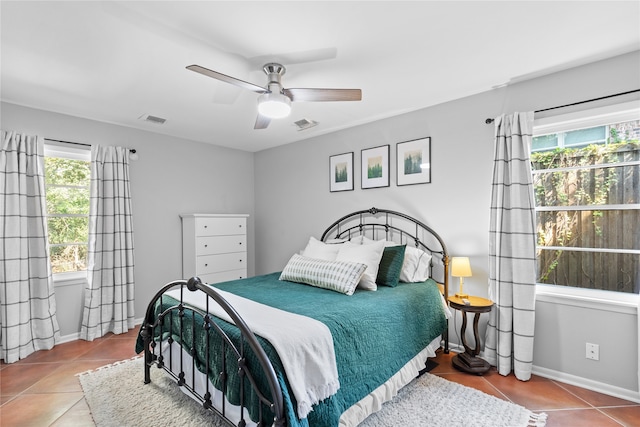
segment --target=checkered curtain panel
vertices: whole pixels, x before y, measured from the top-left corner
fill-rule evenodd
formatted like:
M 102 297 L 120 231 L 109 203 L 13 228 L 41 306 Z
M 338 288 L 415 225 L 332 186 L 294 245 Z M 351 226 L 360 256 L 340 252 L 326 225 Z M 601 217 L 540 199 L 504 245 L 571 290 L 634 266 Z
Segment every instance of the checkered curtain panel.
M 2 150 L 0 154 L 0 214 L 3 218 L 0 230 L 0 358 L 6 363 L 12 363 L 38 350 L 52 348 L 60 339 L 59 327 L 56 318 L 56 308 L 52 275 L 50 266 L 47 230 L 44 173 L 44 139 L 40 137 L 23 135 L 12 132 L 0 131 Z
M 512 370 L 519 380 L 530 380 L 532 367 L 535 313 L 536 252 L 535 247 L 536 234 L 534 200 L 530 159 L 530 150 L 532 138 L 533 112 L 499 116 L 495 121 L 495 151 L 490 214 L 489 241 L 489 296 L 496 303 L 492 309 L 487 329 L 484 356 L 503 375 L 508 375 Z
M 117 334 L 124 333 L 134 327 L 134 243 L 129 176 L 129 164 L 128 149 L 120 147 L 106 146 L 93 146 L 91 153 L 91 170 L 89 236 L 87 283 L 80 338 L 91 341 L 110 332 Z

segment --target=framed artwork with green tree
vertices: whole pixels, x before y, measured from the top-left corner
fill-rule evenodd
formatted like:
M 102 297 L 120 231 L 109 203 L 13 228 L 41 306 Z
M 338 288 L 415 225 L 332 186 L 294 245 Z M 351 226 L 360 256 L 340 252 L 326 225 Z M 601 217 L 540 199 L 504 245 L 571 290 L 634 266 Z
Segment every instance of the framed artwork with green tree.
M 362 150 L 361 155 L 361 185 L 362 189 L 382 187 L 389 187 L 389 158 L 390 146 L 388 145 L 381 146 Z
M 430 136 L 424 138 L 397 143 L 397 186 L 427 183 L 431 183 L 431 169 Z
M 349 191 L 354 190 L 353 177 L 353 161 L 354 153 L 352 152 L 330 156 L 330 192 Z

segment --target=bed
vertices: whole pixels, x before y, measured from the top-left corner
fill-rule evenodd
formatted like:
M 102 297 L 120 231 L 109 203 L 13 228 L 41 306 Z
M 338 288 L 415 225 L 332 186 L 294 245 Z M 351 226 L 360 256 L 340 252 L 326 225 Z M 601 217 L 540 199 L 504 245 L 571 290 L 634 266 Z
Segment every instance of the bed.
M 443 241 L 430 227 L 406 214 L 389 210 L 372 208 L 348 214 L 331 224 L 318 239 L 311 237 L 303 250 L 293 256 L 280 272 L 211 285 L 204 284 L 197 277 L 168 283 L 150 300 L 136 347 L 137 353 L 144 352 L 145 363 L 144 384 L 150 383 L 150 369 L 155 366 L 169 372 L 184 391 L 231 426 L 356 426 L 425 369 L 425 362 L 441 347 L 448 353 L 447 325 L 449 313 L 443 295 L 448 295 L 448 253 Z

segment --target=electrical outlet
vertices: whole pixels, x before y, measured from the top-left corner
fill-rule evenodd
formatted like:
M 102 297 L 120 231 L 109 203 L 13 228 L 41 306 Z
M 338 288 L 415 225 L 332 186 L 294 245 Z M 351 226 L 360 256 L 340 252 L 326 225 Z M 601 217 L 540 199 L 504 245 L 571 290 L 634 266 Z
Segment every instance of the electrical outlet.
M 586 343 L 586 358 L 588 359 L 595 360 L 599 360 L 599 345 L 590 343 Z

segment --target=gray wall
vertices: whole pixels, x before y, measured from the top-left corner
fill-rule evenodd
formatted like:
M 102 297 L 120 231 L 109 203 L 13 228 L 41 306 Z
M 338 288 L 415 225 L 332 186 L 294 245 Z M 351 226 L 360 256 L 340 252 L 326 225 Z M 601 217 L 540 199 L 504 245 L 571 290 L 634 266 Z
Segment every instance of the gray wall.
M 537 110 L 640 88 L 640 51 L 629 54 L 492 90 L 473 96 L 331 134 L 311 138 L 302 142 L 258 152 L 255 157 L 256 195 L 256 270 L 258 274 L 281 270 L 291 255 L 302 248 L 310 235 L 318 237 L 333 220 L 349 212 L 374 206 L 402 211 L 421 219 L 440 233 L 453 256 L 470 256 L 473 276 L 465 280 L 466 290 L 474 295 L 487 296 L 489 202 L 493 152 L 493 125 L 485 125 L 485 118 L 511 112 Z M 610 309 L 569 307 L 538 301 L 537 310 L 534 365 L 548 375 L 563 376 L 564 380 L 583 379 L 610 386 L 615 393 L 638 398 L 638 342 L 637 313 L 612 316 Z M 395 181 L 395 143 L 428 136 L 432 138 L 432 184 L 397 187 Z M 386 144 L 391 144 L 391 187 L 361 190 L 360 185 L 360 150 Z M 329 156 L 351 151 L 355 153 L 355 191 L 329 193 Z M 535 115 L 541 117 L 637 99 L 636 94 Z M 585 363 L 585 341 L 601 344 L 600 362 Z M 456 341 L 461 321 L 459 317 L 450 326 L 452 340 Z
M 2 103 L 0 127 L 50 138 L 95 144 L 120 145 L 137 149 L 140 157 L 131 167 L 136 253 L 136 317 L 142 317 L 146 302 L 160 285 L 181 276 L 181 235 L 179 214 L 184 212 L 249 213 L 249 274 L 259 274 L 281 270 L 291 255 L 303 247 L 310 235 L 318 236 L 331 221 L 351 211 L 374 206 L 402 211 L 421 219 L 440 233 L 453 256 L 470 256 L 474 276 L 465 280 L 466 289 L 474 295 L 487 296 L 488 209 L 493 150 L 493 126 L 484 124 L 485 118 L 515 111 L 535 110 L 640 88 L 640 51 L 630 54 L 516 84 L 385 120 L 253 154 L 103 123 Z M 612 394 L 638 393 L 638 323 L 635 309 L 617 313 L 610 308 L 583 307 L 546 301 L 537 302 L 536 337 L 534 363 L 539 371 L 587 386 L 609 386 Z M 432 184 L 397 187 L 395 183 L 395 143 L 427 136 L 432 138 Z M 360 150 L 385 144 L 391 145 L 391 187 L 361 190 L 359 175 Z M 329 155 L 355 151 L 355 191 L 329 193 Z M 59 318 L 63 335 L 75 333 L 79 328 L 82 297 L 75 287 L 56 288 Z M 585 341 L 601 344 L 600 362 L 585 361 Z M 574 107 L 583 109 L 640 98 L 636 95 Z M 460 321 L 459 317 L 450 326 L 452 340 L 456 342 Z M 554 113 L 566 113 L 572 109 L 562 109 Z
M 135 274 L 136 288 L 135 314 L 138 319 L 142 318 L 148 302 L 160 287 L 170 281 L 182 278 L 181 213 L 250 213 L 248 224 L 249 275 L 254 272 L 254 187 L 253 154 L 249 153 L 85 119 L 2 103 L 0 112 L 2 129 L 43 136 L 47 138 L 94 144 L 117 145 L 136 149 L 140 159 L 130 162 L 130 172 L 135 240 Z M 62 337 L 77 333 L 80 327 L 83 298 L 83 286 L 79 284 L 70 286 L 56 286 L 56 297 Z

